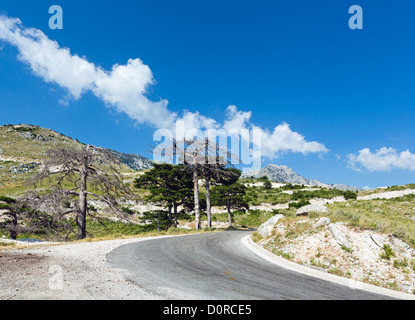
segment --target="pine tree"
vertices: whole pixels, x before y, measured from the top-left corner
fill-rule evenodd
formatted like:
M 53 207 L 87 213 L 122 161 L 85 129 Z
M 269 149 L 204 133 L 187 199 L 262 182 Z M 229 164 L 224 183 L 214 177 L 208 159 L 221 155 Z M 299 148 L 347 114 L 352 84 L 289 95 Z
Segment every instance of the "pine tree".
M 241 174 L 240 170 L 233 168 L 229 168 L 222 170 L 224 173 L 219 181 L 222 184 L 212 188 L 212 196 L 216 205 L 225 205 L 227 209 L 228 217 L 228 223 L 231 228 L 232 226 L 232 209 L 236 209 L 238 210 L 245 209 L 249 209 L 248 203 L 243 199 L 246 194 L 246 187 L 238 182 L 238 180 Z
M 177 213 L 178 207 L 191 199 L 193 183 L 192 176 L 185 170 L 184 166 L 180 165 L 175 166 L 170 164 L 154 164 L 153 168 L 135 180 L 134 185 L 137 188 L 145 188 L 150 191 L 150 195 L 147 200 L 166 203 L 169 210 L 169 220 L 177 228 Z M 171 209 L 173 209 L 173 218 L 171 215 Z

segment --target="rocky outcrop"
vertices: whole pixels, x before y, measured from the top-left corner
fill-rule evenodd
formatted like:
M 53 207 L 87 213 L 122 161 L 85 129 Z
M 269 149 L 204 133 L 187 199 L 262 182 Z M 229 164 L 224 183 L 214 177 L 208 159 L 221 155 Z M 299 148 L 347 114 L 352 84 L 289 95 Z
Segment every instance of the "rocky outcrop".
M 346 237 L 337 225 L 333 224 L 329 224 L 328 227 L 332 234 L 334 238 L 341 247 L 345 247 L 349 249 L 353 248 L 352 247 L 352 244 L 348 241 Z
M 22 174 L 33 171 L 37 166 L 40 166 L 40 162 L 32 162 L 28 164 L 19 164 L 10 168 L 9 171 L 10 173 L 15 174 Z
M 280 221 L 274 226 L 274 230 L 268 231 L 271 236 L 265 237 L 259 240 L 258 244 L 274 253 L 299 264 L 349 278 L 354 289 L 359 284 L 354 281 L 362 281 L 388 288 L 392 288 L 407 293 L 415 293 L 415 250 L 409 245 L 391 234 L 383 234 L 379 232 L 353 227 L 343 222 L 332 223 L 328 217 L 322 217 L 318 219 L 303 217 L 298 219 L 294 224 L 292 220 Z
M 415 194 L 415 189 L 404 189 L 406 190 L 390 191 L 380 193 L 376 193 L 368 195 L 363 196 L 359 196 L 358 195 L 357 200 L 364 200 L 383 199 L 391 199 L 401 197 L 412 194 Z
M 330 220 L 330 219 L 326 217 L 324 217 L 320 218 L 315 224 L 314 227 L 317 228 L 329 225 L 331 221 Z
M 324 213 L 328 211 L 326 207 L 324 205 L 318 204 L 309 204 L 311 205 L 307 205 L 300 208 L 296 211 L 296 215 L 299 216 L 303 215 L 307 215 L 312 212 L 320 212 Z
M 275 224 L 282 218 L 285 217 L 281 214 L 277 214 L 269 219 L 258 227 L 257 231 L 262 237 L 266 237 L 270 236 Z
M 134 170 L 140 171 L 141 170 L 151 169 L 153 166 L 153 161 L 151 160 L 136 154 L 127 154 L 112 150 L 108 150 L 110 151 L 117 157 L 118 157 L 123 164 L 130 168 Z

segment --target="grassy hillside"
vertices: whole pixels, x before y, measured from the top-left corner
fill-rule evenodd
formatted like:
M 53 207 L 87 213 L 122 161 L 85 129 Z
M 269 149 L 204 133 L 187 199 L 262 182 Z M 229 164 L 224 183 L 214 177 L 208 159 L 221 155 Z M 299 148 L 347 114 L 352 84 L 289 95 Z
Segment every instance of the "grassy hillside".
M 39 170 L 44 160 L 46 159 L 48 150 L 59 148 L 78 148 L 84 145 L 77 140 L 52 130 L 32 125 L 7 125 L 5 126 L 0 126 L 0 195 L 17 196 L 32 188 L 27 182 L 28 178 Z M 134 177 L 135 172 L 124 165 L 120 171 L 131 181 Z
M 81 144 L 78 141 L 49 129 L 47 129 L 32 125 L 8 125 L 0 127 L 0 145 L 2 150 L 1 157 L 4 158 L 11 158 L 15 161 L 26 163 L 33 161 L 37 161 L 45 159 L 47 150 L 51 148 L 64 147 L 75 147 Z
M 27 178 L 39 169 L 41 162 L 45 159 L 47 150 L 60 147 L 78 147 L 80 143 L 62 134 L 57 133 L 51 130 L 31 125 L 8 125 L 0 127 L 0 195 L 5 195 L 16 196 L 28 189 L 26 182 Z
M 245 199 L 252 208 L 246 212 L 234 212 L 234 219 L 236 224 L 255 228 L 277 213 L 283 214 L 289 219 L 298 219 L 295 214 L 298 207 L 316 199 L 331 199 L 346 198 L 345 202 L 336 202 L 326 205 L 329 211 L 326 215 L 333 221 L 343 221 L 360 228 L 374 230 L 395 235 L 415 248 L 415 195 L 408 195 L 392 199 L 368 200 L 357 200 L 355 196 L 361 196 L 390 191 L 396 191 L 415 188 L 415 184 L 362 191 L 355 194 L 345 191 L 300 185 L 274 183 L 271 188 L 266 188 L 263 179 L 242 178 L 239 183 L 245 184 L 247 188 Z M 30 125 L 8 125 L 0 127 L 0 195 L 16 197 L 33 188 L 26 180 L 41 168 L 48 150 L 61 147 L 72 148 L 77 148 L 84 145 L 78 141 L 52 130 Z M 142 173 L 124 166 L 121 171 L 124 177 L 124 183 L 132 186 L 134 178 Z M 218 208 L 214 209 L 213 220 L 219 222 L 227 222 L 227 216 L 225 208 Z M 130 231 L 130 227 L 111 225 L 119 233 L 125 232 L 129 234 L 143 231 L 147 228 L 139 227 Z M 145 204 L 138 206 L 125 204 L 132 212 L 142 213 L 154 204 Z M 94 234 L 108 233 L 107 229 L 100 230 L 100 224 L 94 224 Z M 144 190 L 135 190 L 138 199 L 142 199 L 148 192 Z M 94 204 L 98 215 L 102 214 L 99 204 Z M 204 188 L 201 186 L 201 198 L 204 198 Z M 48 188 L 47 183 L 37 187 Z M 105 218 L 112 218 L 104 214 Z

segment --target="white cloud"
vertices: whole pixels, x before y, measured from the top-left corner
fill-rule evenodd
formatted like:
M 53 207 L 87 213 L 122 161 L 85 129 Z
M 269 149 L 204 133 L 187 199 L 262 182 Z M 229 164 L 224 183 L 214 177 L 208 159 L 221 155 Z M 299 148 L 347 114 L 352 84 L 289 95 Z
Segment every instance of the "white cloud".
M 415 154 L 412 154 L 409 150 L 403 151 L 399 153 L 396 149 L 384 147 L 373 153 L 369 148 L 365 148 L 359 151 L 357 155 L 355 154 L 348 154 L 348 161 L 351 168 L 357 171 L 361 171 L 363 167 L 364 168 L 370 171 L 383 171 L 381 172 L 390 171 L 393 169 L 399 169 L 415 171 Z
M 164 128 L 176 133 L 178 138 L 199 135 L 201 130 L 214 129 L 231 135 L 240 133 L 242 129 L 257 129 L 263 138 L 254 140 L 251 134 L 251 143 L 262 146 L 262 155 L 271 158 L 275 158 L 284 153 L 290 152 L 306 154 L 311 153 L 323 153 L 328 151 L 323 144 L 316 142 L 308 142 L 302 134 L 292 131 L 288 124 L 282 123 L 275 127 L 272 132 L 254 125 L 250 123 L 252 112 L 239 111 L 236 106 L 232 105 L 227 108 L 225 121 L 221 124 L 211 118 L 202 115 L 198 112 L 184 111 L 180 119 L 176 113 L 168 110 L 168 100 L 151 101 L 146 95 L 149 86 L 154 85 L 155 81 L 151 69 L 139 59 L 129 59 L 126 65 L 115 64 L 110 72 L 90 62 L 85 58 L 71 53 L 68 48 L 61 48 L 57 42 L 49 39 L 43 32 L 37 29 L 24 27 L 19 19 L 0 15 L 0 39 L 15 46 L 19 50 L 18 58 L 23 62 L 29 65 L 34 74 L 42 78 L 45 82 L 54 83 L 68 91 L 68 95 L 58 102 L 68 106 L 70 99 L 79 99 L 85 92 L 90 92 L 117 111 L 125 113 L 139 123 L 147 123 L 156 128 Z
M 176 114 L 169 111 L 167 107 L 169 101 L 163 100 L 155 102 L 148 99 L 145 95 L 148 86 L 154 83 L 153 75 L 149 67 L 143 63 L 140 59 L 130 59 L 127 65 L 114 65 L 111 72 L 100 71 L 92 89 L 95 95 L 110 105 L 115 106 L 118 111 L 124 112 L 140 123 L 147 122 L 159 128 L 171 127 L 176 118 Z
M 225 121 L 222 125 L 210 118 L 205 117 L 197 113 L 186 112 L 184 116 L 177 121 L 178 129 L 176 129 L 177 139 L 183 136 L 190 137 L 203 135 L 205 130 L 210 129 L 215 129 L 219 134 L 223 133 L 229 136 L 234 134 L 239 135 L 243 129 L 251 130 L 257 130 L 260 134 L 260 138 L 254 139 L 252 132 L 249 138 L 251 143 L 259 146 L 263 156 L 267 157 L 271 159 L 277 158 L 281 155 L 289 152 L 306 154 L 315 153 L 325 153 L 329 150 L 322 144 L 314 141 L 308 142 L 303 135 L 291 130 L 290 126 L 286 123 L 282 123 L 275 127 L 272 132 L 250 123 L 252 112 L 247 112 L 239 111 L 236 106 L 232 105 L 227 108 Z
M 194 112 L 184 111 L 184 115 L 176 121 L 174 126 L 171 129 L 177 139 L 188 138 L 192 138 L 196 136 L 200 137 L 204 135 L 204 131 L 209 129 L 213 129 L 217 130 L 220 129 L 220 125 L 213 119 L 202 115 L 198 112 Z M 167 128 L 170 129 L 170 127 Z
M 32 28 L 23 28 L 20 19 L 12 19 L 5 16 L 0 16 L 0 38 L 16 46 L 19 51 L 19 59 L 29 65 L 35 74 L 41 77 L 47 82 L 55 82 L 60 86 L 68 89 L 74 98 L 79 98 L 84 90 L 88 90 L 92 88 L 96 76 L 97 70 L 94 65 L 76 55 L 71 55 L 69 49 L 63 48 L 59 48 L 57 42 L 50 40 L 42 31 Z
M 325 153 L 329 151 L 324 145 L 315 141 L 308 142 L 302 134 L 292 131 L 288 123 L 283 122 L 274 128 L 272 132 L 265 130 L 255 126 L 252 127 L 262 131 L 262 155 L 271 159 L 277 158 L 282 154 L 290 152 L 297 153 L 301 153 L 305 155 L 312 153 Z
M 90 91 L 106 103 L 114 107 L 118 112 L 124 112 L 131 118 L 141 123 L 146 122 L 158 128 L 171 126 L 177 115 L 168 111 L 167 106 L 168 100 L 152 101 L 146 97 L 147 88 L 154 83 L 153 75 L 149 67 L 139 59 L 130 59 L 126 65 L 114 65 L 110 72 L 106 71 L 90 62 L 85 58 L 71 53 L 68 48 L 61 48 L 56 41 L 50 40 L 42 31 L 32 28 L 25 28 L 19 19 L 11 18 L 0 14 L 0 38 L 17 47 L 19 53 L 18 58 L 23 62 L 29 65 L 32 71 L 46 82 L 55 83 L 68 91 L 72 98 L 79 99 L 83 93 Z
M 241 129 L 246 129 L 250 119 L 252 115 L 252 112 L 244 112 L 238 111 L 237 107 L 233 105 L 227 107 L 227 116 L 225 121 L 223 125 L 223 129 L 224 129 L 230 134 L 235 133 L 239 133 Z

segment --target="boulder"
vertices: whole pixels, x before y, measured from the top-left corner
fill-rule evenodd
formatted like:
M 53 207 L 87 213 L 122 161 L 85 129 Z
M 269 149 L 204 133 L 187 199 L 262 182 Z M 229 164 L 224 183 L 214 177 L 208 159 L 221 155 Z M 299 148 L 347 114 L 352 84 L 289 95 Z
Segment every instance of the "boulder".
M 350 249 L 352 248 L 352 244 L 349 242 L 344 234 L 337 225 L 333 224 L 329 224 L 329 226 L 328 227 L 336 241 L 340 246 L 343 246 Z
M 257 229 L 257 231 L 262 237 L 266 237 L 270 236 L 275 224 L 279 221 L 278 220 L 284 217 L 282 214 L 277 214 L 269 219 L 264 223 L 260 225 Z
M 330 219 L 326 217 L 323 217 L 321 218 L 316 222 L 314 226 L 317 228 L 322 226 L 326 226 L 330 224 Z
M 324 205 L 318 204 L 311 204 L 302 207 L 297 210 L 296 214 L 297 216 L 302 215 L 307 215 L 311 212 L 322 212 L 324 213 L 328 211 L 326 207 Z

